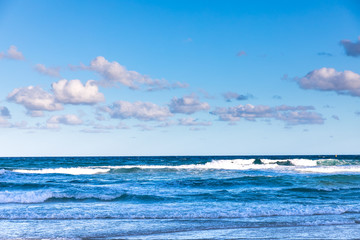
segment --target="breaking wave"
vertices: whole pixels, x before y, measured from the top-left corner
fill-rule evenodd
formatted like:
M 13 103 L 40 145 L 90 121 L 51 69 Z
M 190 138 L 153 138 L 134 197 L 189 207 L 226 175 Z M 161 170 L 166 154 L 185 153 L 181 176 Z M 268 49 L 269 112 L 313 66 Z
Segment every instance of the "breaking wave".
M 201 164 L 171 165 L 133 165 L 111 166 L 76 167 L 66 168 L 25 169 L 16 169 L 11 172 L 26 174 L 58 174 L 81 175 L 88 175 L 109 173 L 113 173 L 117 170 L 130 171 L 135 171 L 138 169 L 143 169 L 186 170 L 265 170 L 294 171 L 301 173 L 356 173 L 360 172 L 360 166 L 358 162 L 354 162 L 335 159 L 329 159 L 315 160 L 298 158 L 300 159 L 239 159 L 213 160 L 209 162 Z M 4 174 L 8 171 L 1 168 L 0 174 Z
M 47 169 L 29 170 L 21 169 L 13 170 L 13 172 L 21 173 L 40 174 L 61 174 L 80 175 L 89 175 L 93 174 L 106 173 L 110 171 L 110 169 L 106 168 L 92 168 L 78 167 L 74 167 L 72 168 L 51 168 Z
M 106 194 L 84 193 L 78 192 L 71 194 L 65 193 L 53 192 L 50 190 L 36 190 L 34 191 L 6 191 L 0 192 L 0 204 L 9 203 L 20 203 L 24 204 L 37 203 L 50 202 L 89 201 L 110 201 L 133 200 L 138 200 L 143 202 L 152 201 L 158 201 L 165 200 L 167 198 L 153 195 L 129 194 L 124 192 L 120 192 L 112 194 Z
M 282 159 L 278 160 L 268 159 L 235 159 L 231 160 L 215 160 L 202 164 L 194 164 L 173 166 L 163 165 L 136 165 L 114 166 L 105 166 L 110 169 L 195 169 L 204 170 L 208 169 L 210 170 L 214 169 L 231 170 L 269 170 L 292 171 L 303 173 L 334 173 L 351 172 L 355 173 L 360 172 L 360 165 L 356 165 L 352 162 L 347 162 L 343 160 L 331 159 L 318 160 L 302 159 Z

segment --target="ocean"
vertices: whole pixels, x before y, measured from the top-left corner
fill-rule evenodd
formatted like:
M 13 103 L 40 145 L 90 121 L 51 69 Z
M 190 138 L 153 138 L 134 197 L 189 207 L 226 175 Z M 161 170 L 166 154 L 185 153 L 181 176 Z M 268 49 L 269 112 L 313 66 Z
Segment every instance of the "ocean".
M 18 157 L 0 158 L 0 239 L 285 239 L 360 239 L 360 156 L 317 156 L 190 156 L 148 157 Z

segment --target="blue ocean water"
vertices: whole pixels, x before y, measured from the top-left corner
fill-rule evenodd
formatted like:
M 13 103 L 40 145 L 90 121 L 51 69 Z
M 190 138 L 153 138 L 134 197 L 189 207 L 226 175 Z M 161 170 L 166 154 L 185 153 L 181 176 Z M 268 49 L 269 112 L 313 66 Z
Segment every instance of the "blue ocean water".
M 185 156 L 177 157 L 56 157 L 28 158 L 0 158 L 0 239 L 209 239 L 281 239 L 285 238 L 302 239 L 355 239 L 360 237 L 360 156 Z

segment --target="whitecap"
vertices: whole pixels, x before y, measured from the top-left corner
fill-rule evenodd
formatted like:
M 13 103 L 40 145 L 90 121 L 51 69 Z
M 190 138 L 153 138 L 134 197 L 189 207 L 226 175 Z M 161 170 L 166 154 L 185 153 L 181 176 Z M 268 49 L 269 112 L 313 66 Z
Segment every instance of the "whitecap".
M 45 201 L 53 197 L 53 193 L 49 191 L 25 191 L 23 192 L 19 191 L 15 192 L 5 191 L 4 192 L 0 192 L 0 203 L 40 203 Z
M 109 172 L 111 170 L 108 168 L 89 168 L 79 167 L 75 168 L 59 168 L 39 169 L 36 170 L 32 169 L 19 169 L 13 170 L 13 172 L 29 174 L 61 174 L 80 175 L 89 175 Z
M 324 167 L 305 168 L 297 168 L 296 171 L 310 173 L 356 173 L 360 172 L 360 166 L 322 166 Z

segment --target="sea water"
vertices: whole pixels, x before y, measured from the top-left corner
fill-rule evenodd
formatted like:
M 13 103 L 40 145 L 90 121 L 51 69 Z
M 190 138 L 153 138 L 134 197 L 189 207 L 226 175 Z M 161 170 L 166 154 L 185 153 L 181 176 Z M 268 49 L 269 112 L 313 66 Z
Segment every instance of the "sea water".
M 0 239 L 209 239 L 279 239 L 283 238 L 306 239 L 355 239 L 360 237 L 360 156 L 185 156 L 171 157 L 53 157 L 31 158 L 0 158 Z

